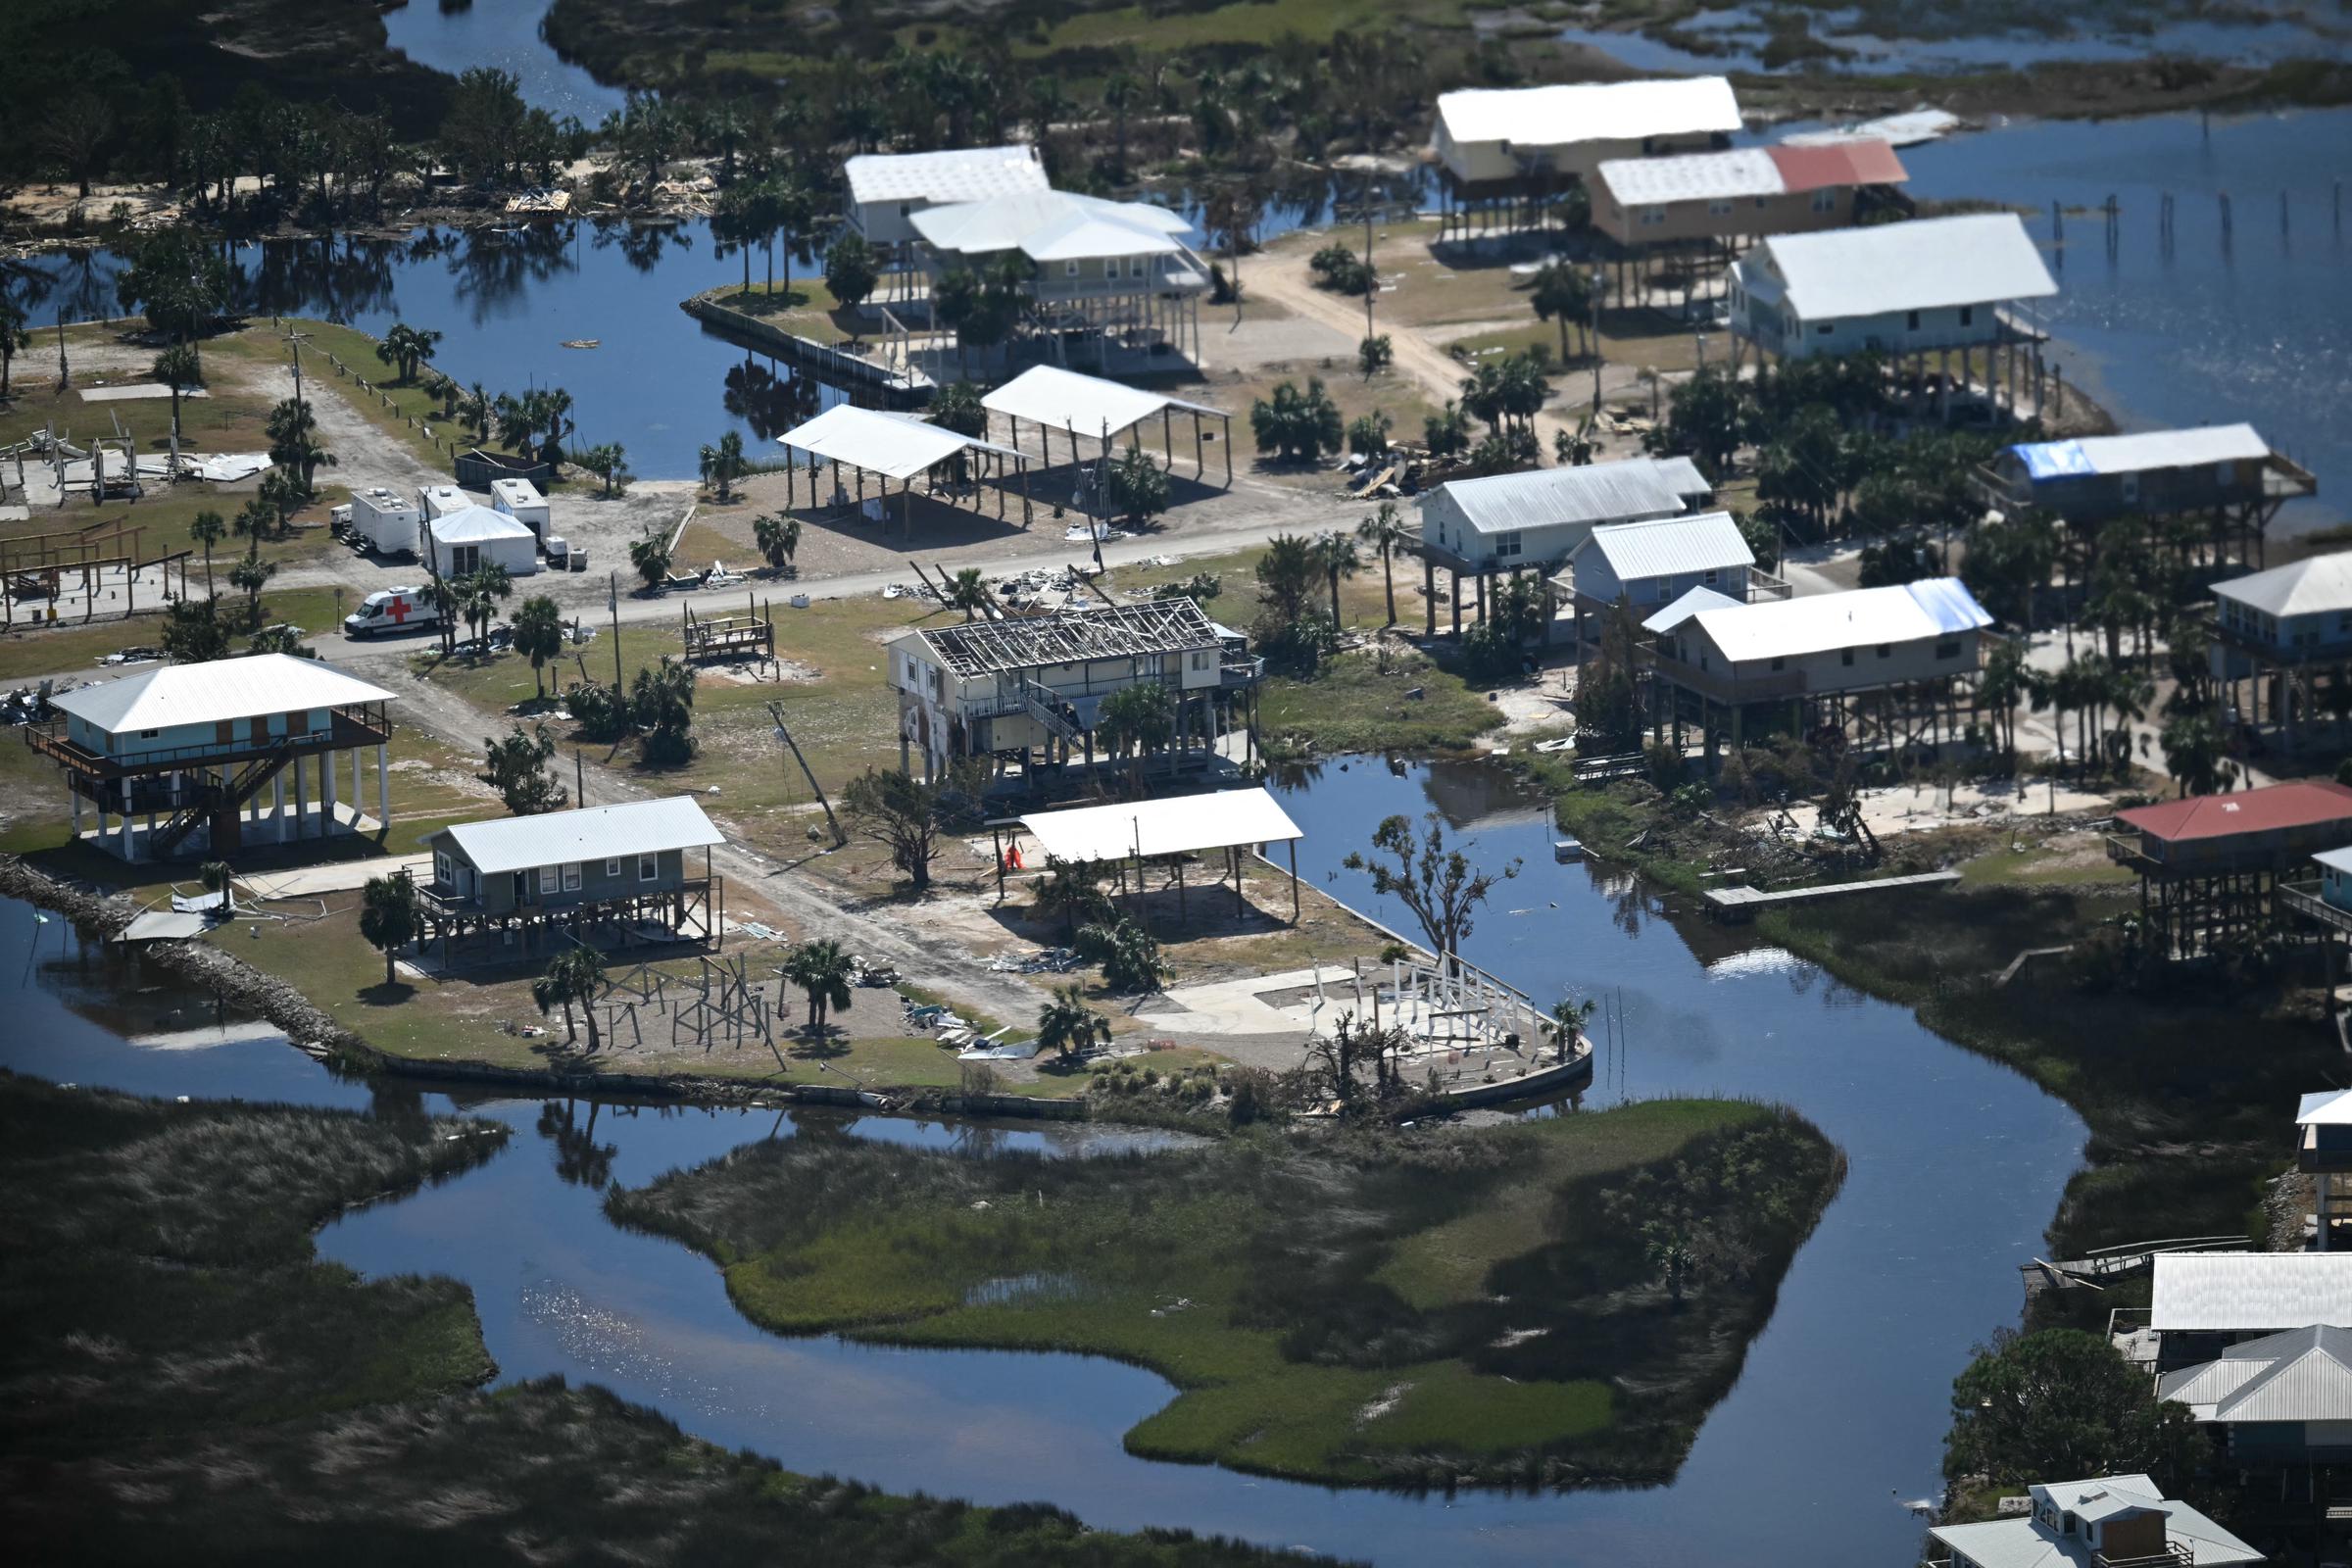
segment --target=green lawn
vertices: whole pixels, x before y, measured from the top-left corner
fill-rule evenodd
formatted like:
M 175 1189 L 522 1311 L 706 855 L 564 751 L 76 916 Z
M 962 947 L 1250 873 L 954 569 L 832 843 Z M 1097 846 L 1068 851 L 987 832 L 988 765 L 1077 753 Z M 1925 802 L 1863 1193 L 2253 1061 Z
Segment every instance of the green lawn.
M 886 1146 L 808 1139 L 756 1146 L 608 1200 L 615 1219 L 677 1237 L 715 1258 L 745 1314 L 782 1333 L 841 1332 L 894 1343 L 1084 1351 L 1143 1363 L 1174 1381 L 1181 1396 L 1127 1435 L 1131 1452 L 1341 1484 L 1515 1477 L 1569 1484 L 1597 1476 L 1657 1481 L 1671 1475 L 1706 1408 L 1730 1384 L 1787 1262 L 1840 1177 L 1838 1154 L 1807 1125 L 1756 1104 L 1669 1101 L 1594 1114 L 1393 1141 L 1374 1149 L 1249 1135 L 1182 1153 L 1057 1163 L 1019 1157 L 976 1161 Z M 1684 1211 L 1694 1246 L 1725 1245 L 1759 1262 L 1740 1275 L 1700 1270 L 1672 1303 L 1644 1253 L 1642 1218 Z

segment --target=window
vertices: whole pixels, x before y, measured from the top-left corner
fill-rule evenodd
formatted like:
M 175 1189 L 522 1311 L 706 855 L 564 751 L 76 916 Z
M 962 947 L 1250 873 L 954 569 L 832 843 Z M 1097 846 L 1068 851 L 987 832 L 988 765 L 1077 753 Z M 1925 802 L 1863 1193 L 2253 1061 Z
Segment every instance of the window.
M 1075 260 L 1065 261 L 1065 276 L 1074 278 L 1080 275 L 1080 263 Z
M 1883 659 L 1890 658 L 1892 648 L 1887 644 L 1881 644 L 1876 647 L 1876 657 Z
M 435 883 L 444 886 L 454 886 L 456 882 L 454 862 L 446 853 L 436 852 L 434 858 Z
M 1498 557 L 1516 557 L 1522 553 L 1523 539 L 1521 530 L 1508 530 L 1495 535 L 1494 554 Z
M 1776 672 L 1785 669 L 1786 660 L 1784 656 L 1775 656 L 1770 662 L 1770 668 Z
M 1831 213 L 1836 212 L 1838 201 L 1836 188 L 1826 188 L 1813 192 L 1811 200 L 1811 210 L 1816 213 Z
M 1138 278 L 1145 278 L 1149 272 L 1149 260 L 1141 255 L 1130 259 L 1129 271 L 1131 277 Z
M 1708 210 L 1711 216 L 1728 216 L 1734 209 L 1734 203 L 1728 199 L 1718 199 L 1710 201 Z
M 623 875 L 623 861 L 617 858 L 608 858 L 605 862 L 605 876 L 616 879 Z
M 1958 324 L 1964 327 L 1973 325 L 1973 306 L 1962 306 L 1959 310 Z
M 160 735 L 160 729 L 146 729 L 139 732 L 140 738 L 158 738 Z
M 1713 586 L 1718 582 L 1719 574 L 1718 570 L 1710 569 L 1704 572 L 1702 579 L 1704 585 Z
M 559 867 L 552 865 L 537 867 L 537 888 L 542 895 L 553 894 L 559 890 Z
M 566 862 L 562 867 L 562 889 L 566 892 L 578 892 L 582 885 L 582 874 L 580 862 Z
M 1710 668 L 1709 656 L 1703 648 L 1699 653 L 1698 660 L 1699 668 L 1703 671 Z
M 1848 648 L 1841 650 L 1841 664 L 1845 666 L 1851 666 L 1855 661 L 1854 649 Z
M 1935 658 L 1938 661 L 1948 661 L 1959 657 L 1961 649 L 1960 641 L 1956 637 L 1938 640 L 1935 649 Z
M 1912 331 L 1920 330 L 1921 323 L 1921 315 L 1919 311 L 1914 310 L 1908 312 L 1906 318 L 1906 329 Z
M 1664 206 L 1652 206 L 1643 209 L 1641 221 L 1645 225 L 1662 225 L 1667 221 L 1668 212 Z
M 1758 196 L 1753 199 L 1753 205 L 1755 209 L 1760 210 L 1766 209 L 1768 205 L 1768 198 L 1764 196 Z
M 1824 322 L 1817 325 L 1816 330 L 1818 335 L 1826 336 L 1834 333 L 1835 327 L 1835 322 Z
M 652 882 L 658 880 L 660 869 L 660 858 L 658 854 L 641 854 L 638 858 L 638 873 L 640 882 Z

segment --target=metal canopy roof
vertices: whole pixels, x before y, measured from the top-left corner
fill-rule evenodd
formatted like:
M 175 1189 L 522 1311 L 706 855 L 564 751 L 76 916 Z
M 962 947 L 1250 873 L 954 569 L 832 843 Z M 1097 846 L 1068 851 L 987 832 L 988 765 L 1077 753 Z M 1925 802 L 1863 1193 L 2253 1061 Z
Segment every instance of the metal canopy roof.
M 1670 633 L 1695 614 L 1708 610 L 1739 608 L 1743 602 L 1730 597 L 1710 588 L 1700 586 L 1692 588 L 1642 623 L 1644 630 L 1660 635 Z
M 2319 556 L 2212 585 L 2215 594 L 2278 617 L 2352 611 L 2352 552 Z
M 1675 514 L 1684 511 L 1686 492 L 1666 465 L 1654 459 L 1639 458 L 1615 462 L 1448 481 L 1439 488 L 1454 502 L 1471 527 L 1482 533 L 1560 524 L 1608 522 Z
M 1790 304 L 1804 319 L 1817 320 L 2048 297 L 2059 292 L 2034 242 L 2016 214 L 2003 211 L 1767 237 L 1760 247 L 1783 281 Z
M 1574 554 L 1581 556 L 1591 551 L 1604 561 L 1621 583 L 1662 576 L 1751 566 L 1755 557 L 1729 513 L 1714 512 L 1699 514 L 1647 519 L 1597 526 Z
M 2276 1331 L 2312 1325 L 2352 1323 L 2352 1252 L 2162 1252 L 2155 1254 L 2150 1327 L 2157 1333 Z
M 2132 829 L 2167 842 L 2211 839 L 2352 820 L 2352 788 L 2328 780 L 2297 780 L 2226 794 L 2180 798 L 2117 812 L 2117 820 Z
M 352 676 L 321 661 L 271 653 L 171 666 L 68 693 L 52 699 L 54 707 L 108 733 L 124 733 L 395 700 L 391 692 Z
M 2024 463 L 2032 479 L 2096 475 L 2118 475 L 2192 467 L 2231 461 L 2262 461 L 2270 457 L 2270 448 L 2249 423 L 2240 423 L 2141 432 L 2133 434 L 2015 445 L 2007 449 Z
M 843 403 L 776 438 L 795 453 L 904 480 L 925 471 L 968 449 L 990 451 L 1027 464 L 1027 455 L 932 424 L 913 415 L 863 409 Z
M 1221 645 L 1221 635 L 1191 597 L 1063 612 L 1056 614 L 921 628 L 914 632 L 952 671 L 961 677 L 1040 668 L 1108 659 L 1151 657 Z
M 1020 819 L 1049 857 L 1076 863 L 1167 856 L 1239 845 L 1293 841 L 1304 834 L 1263 787 L 1125 804 L 1116 804 L 1025 814 Z
M 1117 434 L 1169 408 L 1223 418 L 1224 411 L 1200 404 L 1049 366 L 1036 366 L 982 398 L 983 405 L 994 413 L 1089 435 Z
M 964 202 L 1049 189 L 1047 173 L 1029 143 L 1018 143 L 1000 146 L 896 155 L 864 155 L 849 158 L 843 166 L 852 201 L 860 205 L 885 201 Z
M 692 797 L 682 795 L 663 799 L 451 825 L 432 839 L 448 838 L 478 872 L 490 874 L 722 844 L 724 839 Z
M 2298 1126 L 2352 1124 L 2352 1090 L 2332 1090 L 2306 1094 L 2300 1097 L 2296 1120 Z
M 1992 618 L 1956 578 L 1936 578 L 1896 586 L 1849 590 L 1699 612 L 1695 618 L 1702 632 L 1734 662 L 1807 655 L 1844 648 L 1907 642 L 1989 626 Z
M 1146 203 L 1117 202 L 1076 193 L 1043 190 L 999 198 L 938 206 L 912 216 L 909 221 L 923 239 L 939 251 L 975 256 L 1017 249 L 1038 262 L 1178 252 L 1184 248 L 1174 237 L 1192 227 L 1188 220 L 1170 210 Z
M 2200 1420 L 2230 1422 L 2352 1421 L 2352 1327 L 2316 1325 L 2276 1334 L 2230 1347 L 2213 1361 L 2166 1373 L 2159 1381 L 2158 1397 L 2188 1404 Z
M 1736 97 L 1726 77 L 1711 76 L 1581 84 L 1558 84 L 1517 89 L 1467 89 L 1440 95 L 1437 116 L 1455 143 L 1503 142 L 1526 148 L 1553 147 L 1588 141 L 1641 141 L 1649 137 L 1736 131 L 1742 125 Z

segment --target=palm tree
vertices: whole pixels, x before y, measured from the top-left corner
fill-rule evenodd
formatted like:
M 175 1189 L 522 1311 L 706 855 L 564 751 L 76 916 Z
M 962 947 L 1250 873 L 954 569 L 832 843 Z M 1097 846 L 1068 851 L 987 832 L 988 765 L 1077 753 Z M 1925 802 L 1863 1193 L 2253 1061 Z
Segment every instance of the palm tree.
M 543 665 L 560 654 L 563 646 L 564 632 L 561 611 L 555 600 L 545 595 L 536 595 L 522 602 L 513 618 L 514 647 L 528 659 L 534 673 L 535 698 L 545 698 Z
M 808 995 L 807 1034 L 812 1038 L 823 1038 L 831 1010 L 850 1011 L 854 999 L 854 963 L 850 955 L 834 939 L 818 939 L 800 944 L 788 951 L 781 968 L 785 978 Z
M 962 611 L 967 622 L 974 620 L 980 612 L 990 607 L 992 600 L 984 575 L 978 567 L 968 567 L 957 570 L 948 582 L 948 607 Z
M 730 429 L 722 435 L 714 446 L 707 445 L 701 449 L 700 464 L 703 481 L 714 489 L 716 501 L 722 504 L 732 500 L 732 484 L 748 469 L 741 433 Z
M 511 596 L 513 585 L 509 568 L 497 564 L 485 564 L 457 579 L 454 585 L 458 595 L 460 614 L 477 639 L 486 637 L 488 622 L 496 613 L 499 604 Z
M 337 459 L 320 441 L 315 417 L 308 403 L 288 400 L 277 403 L 267 420 L 266 431 L 270 443 L 270 456 L 274 463 L 291 466 L 299 472 L 305 495 L 313 493 L 315 470 L 319 466 L 338 466 Z
M 1040 1049 L 1053 1049 L 1063 1060 L 1099 1043 L 1106 1045 L 1111 1038 L 1110 1020 L 1086 1005 L 1081 987 L 1074 983 L 1053 989 L 1051 1000 L 1040 1007 L 1036 1034 Z
M 649 590 L 657 588 L 666 579 L 671 563 L 669 535 L 657 524 L 629 545 L 630 561 Z
M 185 389 L 202 386 L 204 378 L 200 358 L 192 344 L 179 343 L 169 346 L 156 357 L 151 373 L 155 380 L 167 385 L 171 392 L 172 434 L 175 443 L 181 434 L 180 404 Z
M 1305 537 L 1285 533 L 1273 537 L 1253 569 L 1262 596 L 1277 624 L 1285 628 L 1296 626 L 1307 614 L 1307 603 L 1320 567 L 1314 544 Z
M 1332 622 L 1336 631 L 1343 625 L 1340 592 L 1341 578 L 1356 576 L 1361 564 L 1354 536 L 1344 530 L 1333 530 L 1316 538 L 1313 544 L 1316 565 L 1326 576 L 1329 588 Z
M 213 549 L 226 536 L 227 526 L 219 513 L 208 509 L 195 514 L 190 523 L 190 535 L 200 545 L 203 555 L 208 599 L 215 593 L 212 565 Z
M 792 564 L 801 537 L 802 522 L 788 514 L 762 514 L 755 518 L 753 530 L 756 546 L 772 572 L 781 573 Z
M 398 383 L 407 384 L 415 381 L 419 366 L 431 361 L 444 334 L 440 330 L 413 327 L 403 322 L 395 322 L 375 348 L 375 355 L 380 362 L 394 367 Z
M 1533 307 L 1540 319 L 1558 322 L 1560 356 L 1563 362 L 1570 358 L 1568 333 L 1572 318 L 1579 329 L 1581 339 L 1585 331 L 1590 304 L 1590 287 L 1586 277 L 1573 264 L 1563 260 L 1553 260 L 1543 265 L 1536 274 L 1530 296 Z
M 1355 536 L 1378 553 L 1384 576 L 1387 623 L 1394 626 L 1397 620 L 1394 587 L 1393 556 L 1396 551 L 1411 545 L 1414 535 L 1394 502 L 1384 501 L 1375 513 L 1359 521 Z
M 576 1044 L 577 1032 L 572 1009 L 576 1002 L 587 1015 L 590 1053 L 595 1054 L 600 1044 L 593 1004 L 604 979 L 604 967 L 598 955 L 590 948 L 574 945 L 554 956 L 543 975 L 531 983 L 530 992 L 534 1004 L 544 1017 L 560 1005 L 566 1023 L 567 1044 Z
M 233 872 L 228 863 L 223 861 L 207 861 L 199 867 L 200 882 L 207 892 L 221 895 L 223 911 L 233 913 Z
M 1143 791 L 1144 762 L 1151 754 L 1168 745 L 1174 736 L 1174 710 L 1168 689 L 1155 682 L 1146 681 L 1123 687 L 1102 700 L 1097 711 L 1097 734 L 1114 755 L 1131 760 L 1132 785 L 1139 796 Z
M 1062 925 L 1062 939 L 1065 945 L 1073 941 L 1080 920 L 1091 922 L 1108 913 L 1108 903 L 1099 887 L 1092 864 L 1075 862 L 1049 855 L 1046 864 L 1046 875 L 1033 886 L 1032 907 L 1048 917 L 1058 915 Z
M 244 591 L 248 597 L 248 624 L 259 626 L 261 612 L 260 594 L 269 581 L 276 574 L 278 563 L 262 561 L 254 556 L 249 556 L 231 565 L 228 575 L 231 585 Z
M 10 379 L 14 356 L 28 343 L 24 309 L 11 300 L 0 296 L 0 399 L 10 396 Z
M 473 439 L 477 444 L 488 439 L 491 426 L 496 414 L 496 404 L 479 381 L 473 383 L 459 401 L 457 414 L 461 422 L 471 431 Z
M 1129 115 L 1144 96 L 1144 83 L 1130 72 L 1120 70 L 1105 79 L 1102 92 L 1102 106 L 1113 116 L 1115 148 L 1115 177 L 1122 182 L 1128 177 Z
M 1556 1059 L 1561 1062 L 1567 1061 L 1584 1030 L 1597 1007 L 1596 1000 L 1589 998 L 1579 1003 L 1564 997 L 1551 1009 L 1551 1018 L 1555 1026 Z

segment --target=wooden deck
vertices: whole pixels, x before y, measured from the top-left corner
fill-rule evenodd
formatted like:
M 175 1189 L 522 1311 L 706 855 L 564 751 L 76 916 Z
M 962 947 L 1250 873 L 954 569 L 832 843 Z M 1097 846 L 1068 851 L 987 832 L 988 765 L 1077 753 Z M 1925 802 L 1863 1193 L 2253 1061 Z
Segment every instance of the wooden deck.
M 1712 889 L 1703 894 L 1711 915 L 1720 920 L 1739 922 L 1752 919 L 1758 910 L 1769 907 L 1779 907 L 1837 897 L 1910 888 L 1946 885 L 1961 880 L 1957 871 L 1939 871 L 1913 875 L 1769 891 L 1743 886 Z

